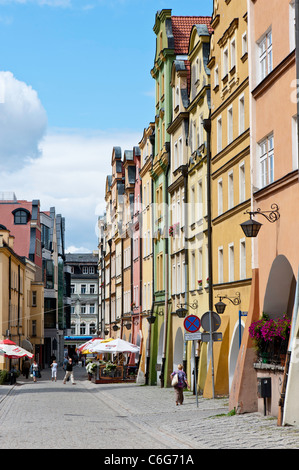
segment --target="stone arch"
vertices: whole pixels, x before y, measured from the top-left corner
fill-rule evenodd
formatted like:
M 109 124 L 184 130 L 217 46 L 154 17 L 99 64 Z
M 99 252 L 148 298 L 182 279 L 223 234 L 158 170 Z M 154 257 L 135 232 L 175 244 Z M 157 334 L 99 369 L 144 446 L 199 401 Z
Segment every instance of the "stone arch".
M 177 369 L 178 364 L 183 363 L 184 349 L 184 339 L 183 334 L 181 326 L 180 328 L 178 328 L 176 333 L 174 345 L 173 360 L 173 370 Z
M 267 283 L 264 300 L 263 308 L 262 312 L 266 314 L 271 318 L 275 319 L 281 317 L 284 313 L 291 319 L 294 304 L 296 284 L 296 280 L 291 266 L 287 258 L 283 255 L 278 255 L 274 260 L 271 267 Z

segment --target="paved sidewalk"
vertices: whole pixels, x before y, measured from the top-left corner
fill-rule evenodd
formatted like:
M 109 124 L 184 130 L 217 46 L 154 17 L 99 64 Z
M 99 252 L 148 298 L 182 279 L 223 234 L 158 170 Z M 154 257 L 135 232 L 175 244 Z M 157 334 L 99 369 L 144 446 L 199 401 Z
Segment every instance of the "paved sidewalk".
M 256 449 L 299 449 L 299 427 L 278 427 L 274 418 L 263 416 L 257 413 L 228 416 L 228 398 L 212 399 L 199 398 L 197 408 L 195 396 L 190 392 L 185 392 L 184 406 L 175 406 L 174 391 L 170 388 L 163 389 L 153 386 L 142 386 L 130 383 L 114 384 L 95 384 L 87 380 L 86 369 L 76 365 L 74 371 L 76 386 L 69 382 L 63 384 L 64 371 L 59 367 L 57 383 L 51 381 L 51 369 L 43 370 L 41 379 L 35 384 L 30 377 L 27 381 L 22 375 L 17 380 L 17 385 L 0 386 L 0 416 L 1 430 L 5 429 L 5 433 L 0 431 L 0 449 L 25 448 L 61 449 L 69 448 L 94 449 Z

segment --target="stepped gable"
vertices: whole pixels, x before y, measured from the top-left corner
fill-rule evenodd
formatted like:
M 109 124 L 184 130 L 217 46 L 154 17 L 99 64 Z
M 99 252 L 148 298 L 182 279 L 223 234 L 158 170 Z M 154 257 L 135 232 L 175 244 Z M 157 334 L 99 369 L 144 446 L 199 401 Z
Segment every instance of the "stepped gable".
M 178 54 L 183 54 L 187 55 L 188 53 L 190 35 L 192 27 L 196 24 L 205 24 L 208 26 L 208 30 L 210 34 L 212 33 L 211 20 L 212 18 L 209 16 L 171 16 L 172 28 L 172 32 L 174 37 L 175 53 Z

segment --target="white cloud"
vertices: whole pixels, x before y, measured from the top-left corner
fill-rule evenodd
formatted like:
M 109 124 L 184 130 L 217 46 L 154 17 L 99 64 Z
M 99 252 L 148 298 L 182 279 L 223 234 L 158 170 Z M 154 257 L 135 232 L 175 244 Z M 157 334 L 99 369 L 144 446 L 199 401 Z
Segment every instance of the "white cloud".
M 0 169 L 5 170 L 12 170 L 21 166 L 30 158 L 36 158 L 40 156 L 40 152 L 39 145 L 45 133 L 47 125 L 47 116 L 35 90 L 30 86 L 23 82 L 16 79 L 11 72 L 0 72 Z
M 133 148 L 141 139 L 142 133 L 127 132 L 114 130 L 108 132 L 98 131 L 88 131 L 65 129 L 52 129 L 45 137 L 41 144 L 41 156 L 37 159 L 32 159 L 22 168 L 17 169 L 13 172 L 0 172 L 0 191 L 14 191 L 18 199 L 40 199 L 42 210 L 48 210 L 52 206 L 56 208 L 56 213 L 61 213 L 66 220 L 66 234 L 67 246 L 84 247 L 90 251 L 97 248 L 97 218 L 105 211 L 105 185 L 107 175 L 111 173 L 111 161 L 113 146 L 120 146 L 122 151 Z

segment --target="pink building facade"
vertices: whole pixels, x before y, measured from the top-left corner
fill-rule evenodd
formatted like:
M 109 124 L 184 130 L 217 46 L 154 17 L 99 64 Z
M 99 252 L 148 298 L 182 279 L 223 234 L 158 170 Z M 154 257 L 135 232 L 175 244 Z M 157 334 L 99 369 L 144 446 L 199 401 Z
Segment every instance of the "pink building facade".
M 253 321 L 257 321 L 264 313 L 272 319 L 282 318 L 284 314 L 291 320 L 293 315 L 299 260 L 299 243 L 297 235 L 299 227 L 299 221 L 294 215 L 299 203 L 297 113 L 295 29 L 295 2 L 287 0 L 248 0 L 248 50 L 250 77 L 250 119 L 251 139 L 250 143 L 252 178 L 251 211 L 260 211 L 269 216 L 272 209 L 278 208 L 278 219 L 272 223 L 260 214 L 254 214 L 253 219 L 263 224 L 257 236 L 252 239 L 252 265 L 253 271 L 252 280 L 251 301 L 237 367 L 230 399 L 230 408 L 234 407 L 242 412 L 255 411 L 262 411 L 263 401 L 257 397 L 257 381 L 270 374 L 266 364 L 253 366 L 256 353 L 247 329 Z M 278 367 L 272 378 L 272 396 L 267 401 L 267 413 L 277 416 L 279 412 L 278 407 L 284 370 Z

